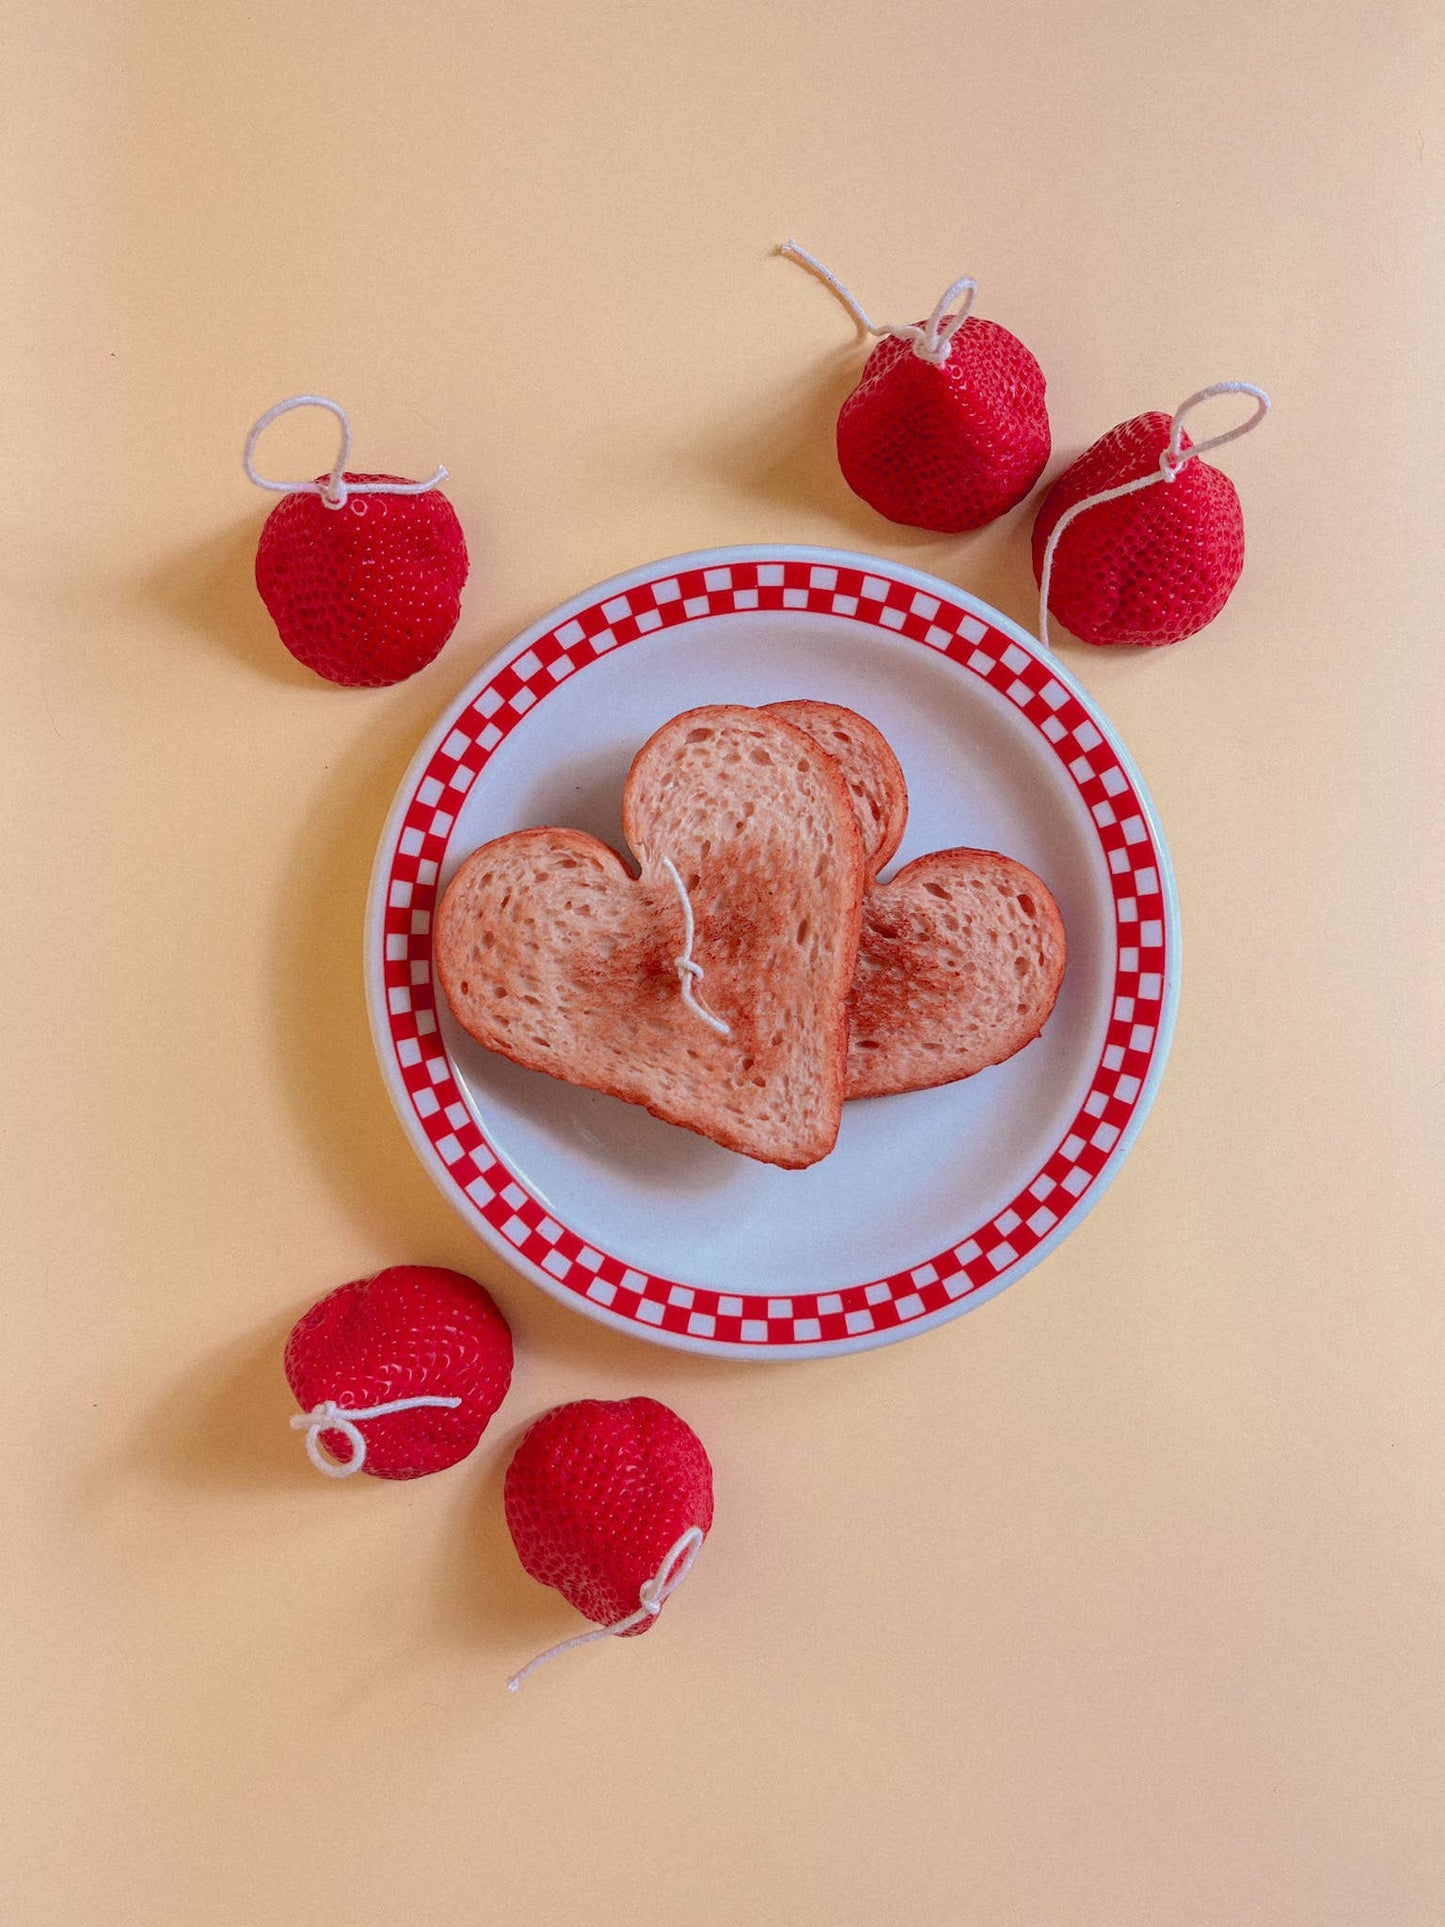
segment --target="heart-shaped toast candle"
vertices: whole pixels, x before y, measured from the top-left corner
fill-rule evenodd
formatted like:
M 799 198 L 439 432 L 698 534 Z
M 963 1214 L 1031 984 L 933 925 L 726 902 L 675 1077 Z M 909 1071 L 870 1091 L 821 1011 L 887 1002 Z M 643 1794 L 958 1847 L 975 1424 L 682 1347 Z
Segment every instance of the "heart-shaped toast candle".
M 906 865 L 890 883 L 873 885 L 865 900 L 864 931 L 850 1003 L 848 1097 L 878 1096 L 953 1082 L 1008 1059 L 1038 1036 L 1052 1011 L 1064 973 L 1066 952 L 1063 923 L 1048 888 L 1029 868 L 996 852 L 959 848 L 927 854 Z
M 1026 866 L 993 852 L 962 848 L 934 852 L 912 861 L 887 884 L 876 879 L 901 842 L 908 811 L 904 775 L 887 741 L 867 720 L 834 704 L 798 700 L 770 707 L 816 739 L 838 762 L 855 804 L 867 871 L 858 962 L 849 1002 L 850 1035 L 847 1086 L 848 1098 L 884 1095 L 952 1082 L 1007 1059 L 1038 1035 L 1054 1007 L 1067 956 L 1063 924 L 1048 887 Z
M 839 766 L 807 733 L 767 711 L 720 704 L 687 712 L 662 726 L 637 753 L 624 787 L 623 829 L 641 870 L 635 879 L 611 848 L 579 830 L 544 828 L 514 832 L 474 851 L 451 881 L 438 912 L 435 946 L 439 978 L 457 1020 L 477 1042 L 531 1068 L 622 1098 L 746 1155 L 791 1169 L 811 1165 L 833 1149 L 844 1099 L 847 1049 L 846 1002 L 856 957 L 865 868 L 853 805 Z

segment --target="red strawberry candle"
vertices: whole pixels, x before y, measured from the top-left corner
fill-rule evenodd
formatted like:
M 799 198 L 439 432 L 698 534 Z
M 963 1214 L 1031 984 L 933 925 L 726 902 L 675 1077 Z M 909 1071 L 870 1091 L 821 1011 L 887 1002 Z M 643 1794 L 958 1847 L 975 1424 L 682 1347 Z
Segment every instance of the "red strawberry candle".
M 471 1453 L 505 1396 L 512 1374 L 513 1350 L 509 1327 L 489 1294 L 475 1280 L 454 1271 L 430 1266 L 397 1266 L 335 1289 L 303 1315 L 289 1334 L 284 1360 L 285 1375 L 303 1411 L 291 1420 L 293 1429 L 305 1430 L 307 1453 L 318 1470 L 336 1479 L 361 1470 L 384 1479 L 413 1479 L 449 1467 Z
M 1043 470 L 1051 448 L 1043 372 L 1029 350 L 1003 326 L 970 315 L 977 284 L 965 276 L 945 291 L 926 323 L 874 325 L 851 293 L 811 255 L 790 241 L 779 250 L 828 284 L 864 332 L 881 338 L 837 417 L 837 452 L 845 481 L 863 500 L 892 521 L 947 533 L 964 532 L 992 521 L 1026 496 Z
M 609 1636 L 629 1636 L 649 1631 L 665 1601 L 688 1574 L 713 1519 L 712 1469 L 702 1442 L 676 1413 L 649 1397 L 617 1401 L 581 1400 L 552 1409 L 532 1424 L 513 1457 L 505 1481 L 505 1515 L 521 1563 L 533 1578 L 556 1589 L 598 1628 L 559 1645 L 530 1663 L 507 1683 L 513 1691 L 533 1669 L 570 1648 Z
M 323 397 L 303 395 L 278 403 L 254 424 L 245 447 L 246 474 L 260 487 L 286 496 L 262 528 L 256 560 L 256 585 L 285 646 L 302 663 L 332 682 L 353 686 L 385 686 L 401 681 L 433 661 L 455 628 L 469 565 L 465 540 L 455 512 L 437 485 L 448 476 L 444 466 L 423 482 L 347 470 L 352 432 L 344 409 Z M 282 483 L 260 476 L 253 459 L 262 432 L 281 414 L 305 404 L 328 408 L 341 423 L 341 449 L 329 477 Z
M 1223 608 L 1243 569 L 1245 530 L 1237 492 L 1228 477 L 1199 457 L 1255 428 L 1271 407 L 1266 392 L 1246 382 L 1224 382 L 1203 388 L 1180 405 L 1172 418 L 1156 411 L 1120 424 L 1089 447 L 1052 485 L 1038 510 L 1032 537 L 1033 567 L 1040 586 L 1040 638 L 1047 647 L 1050 613 L 1086 643 L 1156 646 L 1176 642 L 1204 628 Z M 1186 416 L 1198 405 L 1217 396 L 1239 393 L 1252 397 L 1256 408 L 1246 421 L 1195 445 L 1183 430 Z

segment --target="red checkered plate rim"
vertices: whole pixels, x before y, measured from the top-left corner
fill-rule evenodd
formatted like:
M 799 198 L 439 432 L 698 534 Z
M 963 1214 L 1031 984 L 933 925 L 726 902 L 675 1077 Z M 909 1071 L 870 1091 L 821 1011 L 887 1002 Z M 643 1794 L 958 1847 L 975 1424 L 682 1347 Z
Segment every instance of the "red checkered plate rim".
M 496 657 L 452 704 L 423 744 L 398 793 L 378 850 L 367 914 L 366 978 L 373 1035 L 388 1088 L 409 1137 L 450 1203 L 509 1264 L 565 1303 L 614 1327 L 683 1350 L 746 1357 L 824 1356 L 872 1347 L 925 1331 L 990 1297 L 1033 1267 L 1080 1223 L 1125 1159 L 1155 1095 L 1171 1040 L 1178 994 L 1178 910 L 1170 861 L 1147 794 L 1129 756 L 1085 691 L 1027 632 L 978 599 L 920 571 L 862 555 L 813 548 L 758 546 L 704 552 L 654 563 L 593 588 L 531 627 Z M 750 1298 L 642 1270 L 574 1231 L 503 1161 L 465 1100 L 438 1021 L 439 991 L 432 969 L 431 922 L 461 800 L 504 739 L 566 680 L 641 637 L 714 617 L 761 610 L 841 616 L 948 660 L 962 676 L 980 678 L 1014 707 L 1066 770 L 1088 810 L 1112 889 L 1115 943 L 1111 1014 L 1085 1098 L 1066 1133 L 1008 1204 L 921 1264 L 832 1290 Z

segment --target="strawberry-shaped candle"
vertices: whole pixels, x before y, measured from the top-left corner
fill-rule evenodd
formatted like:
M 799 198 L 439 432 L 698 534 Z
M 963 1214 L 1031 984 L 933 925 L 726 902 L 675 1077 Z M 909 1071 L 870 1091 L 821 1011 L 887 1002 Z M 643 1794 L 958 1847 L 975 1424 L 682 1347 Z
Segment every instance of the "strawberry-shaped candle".
M 1238 495 L 1228 476 L 1200 459 L 1202 454 L 1246 434 L 1269 413 L 1269 395 L 1248 382 L 1223 382 L 1206 387 L 1184 401 L 1171 417 L 1155 411 L 1122 423 L 1094 443 L 1054 481 L 1037 512 L 1032 539 L 1033 568 L 1040 587 L 1040 639 L 1047 645 L 1050 613 L 1083 642 L 1156 646 L 1176 642 L 1202 629 L 1221 611 L 1239 578 L 1244 563 L 1244 526 Z M 1184 431 L 1185 417 L 1197 406 L 1220 395 L 1247 394 L 1256 404 L 1248 419 L 1195 445 Z
M 970 315 L 977 284 L 967 276 L 949 286 L 925 323 L 875 325 L 849 290 L 811 255 L 790 240 L 778 252 L 812 272 L 834 292 L 864 333 L 881 338 L 837 417 L 837 453 L 845 481 L 865 502 L 895 522 L 948 533 L 969 531 L 993 520 L 1027 496 L 1044 467 L 1051 448 L 1043 372 L 1029 350 L 1001 324 Z
M 434 660 L 456 626 L 469 561 L 458 517 L 438 485 L 448 477 L 444 466 L 421 482 L 347 470 L 352 431 L 344 408 L 322 396 L 298 395 L 275 405 L 252 426 L 245 448 L 245 472 L 258 487 L 286 496 L 263 524 L 255 565 L 257 587 L 286 648 L 302 663 L 330 681 L 351 686 L 383 686 L 402 681 Z M 255 450 L 264 430 L 283 413 L 310 404 L 333 412 L 341 426 L 340 450 L 329 476 L 285 483 L 261 476 L 255 466 Z
M 361 1470 L 384 1479 L 413 1479 L 449 1467 L 470 1453 L 505 1396 L 512 1373 L 513 1349 L 509 1326 L 485 1288 L 464 1274 L 432 1266 L 396 1266 L 333 1290 L 303 1315 L 292 1330 L 285 1349 L 284 1373 L 303 1411 L 290 1422 L 305 1433 L 307 1454 L 318 1470 L 336 1479 Z
M 666 1600 L 690 1571 L 713 1520 L 712 1470 L 707 1454 L 693 1430 L 669 1408 L 646 1396 L 617 1401 L 581 1400 L 552 1409 L 532 1424 L 513 1457 L 505 1479 L 505 1516 L 522 1565 L 533 1578 L 556 1589 L 597 1627 L 540 1655 L 507 1683 L 514 1691 L 535 1668 L 570 1648 L 611 1636 L 631 1636 L 649 1631 Z

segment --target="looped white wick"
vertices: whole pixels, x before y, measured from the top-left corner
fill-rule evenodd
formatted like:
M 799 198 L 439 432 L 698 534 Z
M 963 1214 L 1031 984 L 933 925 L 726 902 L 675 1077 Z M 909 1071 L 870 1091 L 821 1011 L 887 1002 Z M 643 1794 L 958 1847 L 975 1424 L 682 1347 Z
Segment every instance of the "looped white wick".
M 967 318 L 978 290 L 973 277 L 960 277 L 941 296 L 926 324 L 874 324 L 853 294 L 824 265 L 790 238 L 776 250 L 782 257 L 798 263 L 829 287 L 864 332 L 875 337 L 894 337 L 911 342 L 915 355 L 935 366 L 941 366 L 948 358 L 953 338 Z M 949 312 L 961 296 L 964 302 L 957 312 Z
M 528 1676 L 550 1661 L 569 1651 L 601 1639 L 622 1635 L 658 1616 L 663 1604 L 689 1574 L 703 1543 L 704 1533 L 700 1527 L 693 1526 L 683 1533 L 668 1550 L 655 1574 L 640 1585 L 638 1609 L 623 1619 L 568 1639 L 539 1655 L 506 1682 L 508 1690 L 515 1693 Z
M 345 473 L 352 445 L 351 427 L 345 410 L 337 402 L 318 395 L 302 394 L 283 400 L 265 412 L 250 429 L 245 446 L 244 463 L 248 478 L 257 486 L 268 491 L 287 494 L 317 493 L 326 507 L 340 510 L 351 496 L 374 495 L 416 496 L 428 492 L 449 478 L 447 468 L 439 465 L 434 474 L 424 481 L 413 482 L 382 480 L 362 482 L 347 481 Z M 254 456 L 261 435 L 280 415 L 302 406 L 318 406 L 331 412 L 340 424 L 341 440 L 338 456 L 326 480 L 279 481 L 262 476 L 255 467 Z
M 1172 419 L 1169 437 L 1156 468 L 1128 482 L 1083 498 L 1066 509 L 1051 531 L 1044 552 L 1040 573 L 1039 640 L 1049 649 L 1048 605 L 1054 559 L 1061 537 L 1076 518 L 1085 511 L 1138 492 L 1161 482 L 1170 484 L 1192 460 L 1252 431 L 1272 408 L 1269 394 L 1252 383 L 1238 381 L 1214 383 L 1196 392 L 1179 405 Z M 1227 394 L 1248 394 L 1256 404 L 1250 416 L 1235 426 L 1184 449 L 1182 443 L 1185 417 L 1197 406 L 1210 399 Z
M 695 936 L 694 915 L 687 890 L 671 857 L 664 857 L 662 861 L 678 893 L 684 915 L 684 950 L 674 961 L 684 1002 L 693 1013 L 723 1038 L 731 1035 L 730 1024 L 704 1007 L 696 996 L 694 986 L 703 979 L 705 972 L 692 955 Z
M 305 1450 L 315 1468 L 330 1478 L 345 1478 L 362 1469 L 366 1456 L 366 1442 L 359 1422 L 421 1407 L 454 1408 L 461 1404 L 460 1397 L 424 1395 L 392 1401 L 366 1408 L 343 1408 L 328 1400 L 320 1402 L 308 1412 L 292 1415 L 290 1429 L 306 1431 Z M 344 1461 L 334 1461 L 326 1457 L 320 1442 L 322 1434 L 329 1431 L 340 1431 L 347 1439 L 351 1455 Z

